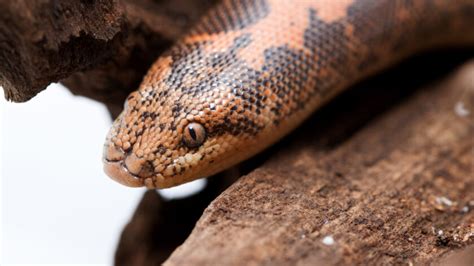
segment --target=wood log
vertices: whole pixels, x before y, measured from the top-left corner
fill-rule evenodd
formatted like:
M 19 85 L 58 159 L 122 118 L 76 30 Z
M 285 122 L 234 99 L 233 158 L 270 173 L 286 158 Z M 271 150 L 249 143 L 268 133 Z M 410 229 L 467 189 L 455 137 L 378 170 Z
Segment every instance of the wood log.
M 115 265 L 156 265 L 164 262 L 175 249 L 179 245 L 188 237 L 196 222 L 202 214 L 202 210 L 226 188 L 235 180 L 229 176 L 225 176 L 221 174 L 211 179 L 205 189 L 196 195 L 180 199 L 164 200 L 156 191 L 152 190 L 147 191 L 132 218 L 132 221 L 125 227 L 120 239 L 115 256 Z
M 195 22 L 215 1 L 211 0 L 179 0 L 175 1 L 133 0 L 83 0 L 79 1 L 71 0 L 60 1 L 54 0 L 22 0 L 18 1 L 0 0 L 0 56 L 0 85 L 4 88 L 6 98 L 18 102 L 27 101 L 52 82 L 63 81 L 73 93 L 99 100 L 114 107 L 116 112 L 120 110 L 123 100 L 129 92 L 135 90 L 152 62 L 156 59 L 158 55 Z
M 3 13 L 0 17 L 0 67 L 0 85 L 4 87 L 6 98 L 17 102 L 28 100 L 52 82 L 68 76 L 73 72 L 83 69 L 99 63 L 112 55 L 110 46 L 116 42 L 124 22 L 123 11 L 118 6 L 116 1 L 105 0 L 93 1 L 0 1 L 0 9 Z

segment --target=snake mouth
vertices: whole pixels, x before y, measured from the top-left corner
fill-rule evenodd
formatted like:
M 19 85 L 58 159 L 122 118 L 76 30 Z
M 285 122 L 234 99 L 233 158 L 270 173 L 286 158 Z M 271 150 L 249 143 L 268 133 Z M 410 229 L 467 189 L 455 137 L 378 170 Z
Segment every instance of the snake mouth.
M 182 183 L 191 181 L 197 178 L 191 178 L 187 175 L 177 175 L 172 171 L 176 171 L 176 166 L 171 165 L 167 168 L 171 172 L 155 172 L 153 165 L 150 161 L 138 156 L 131 152 L 125 152 L 120 148 L 111 143 L 107 143 L 104 147 L 103 157 L 103 167 L 104 171 L 110 178 L 123 185 L 131 187 L 142 187 L 144 186 L 150 189 L 157 189 L 166 188 L 178 185 Z
M 159 174 L 148 176 L 140 176 L 133 173 L 129 170 L 125 161 L 126 160 L 110 160 L 104 157 L 103 161 L 104 165 L 103 167 L 104 171 L 110 178 L 123 185 L 130 187 L 142 187 L 144 186 L 149 189 L 157 189 L 168 188 L 183 183 L 183 179 L 165 179 L 163 175 Z
M 103 168 L 105 173 L 111 178 L 121 184 L 131 187 L 140 187 L 144 186 L 144 179 L 130 172 L 122 160 L 118 161 L 111 161 L 104 158 L 104 166 Z
M 127 165 L 126 160 L 127 156 L 123 150 L 112 145 L 109 144 L 104 146 L 103 159 L 104 166 L 103 167 L 105 173 L 111 178 L 121 184 L 131 187 L 141 187 L 145 185 L 144 179 L 130 170 Z

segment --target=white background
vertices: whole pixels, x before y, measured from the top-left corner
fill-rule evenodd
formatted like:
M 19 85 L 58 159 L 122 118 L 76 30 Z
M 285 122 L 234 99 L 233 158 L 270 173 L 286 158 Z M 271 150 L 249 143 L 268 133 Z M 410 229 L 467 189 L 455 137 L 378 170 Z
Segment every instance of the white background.
M 31 263 L 88 263 L 111 264 L 113 260 L 113 254 L 122 228 L 130 218 L 144 191 L 140 189 L 127 188 L 116 183 L 103 174 L 101 161 L 102 145 L 111 122 L 108 112 L 102 104 L 80 97 L 75 97 L 60 85 L 54 84 L 28 102 L 20 104 L 6 102 L 0 87 L 0 150 L 1 228 L 0 264 Z

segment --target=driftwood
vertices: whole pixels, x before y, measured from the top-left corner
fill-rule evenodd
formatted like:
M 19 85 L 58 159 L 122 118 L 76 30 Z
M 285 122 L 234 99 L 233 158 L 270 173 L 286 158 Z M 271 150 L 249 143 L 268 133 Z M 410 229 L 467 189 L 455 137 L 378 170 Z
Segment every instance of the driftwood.
M 137 88 L 147 70 L 156 57 L 167 48 L 205 12 L 216 1 L 210 0 L 178 0 L 174 1 L 132 0 L 99 0 L 95 1 L 85 0 L 21 0 L 17 1 L 1 0 L 0 35 L 0 86 L 3 86 L 7 98 L 17 102 L 27 101 L 52 82 L 62 81 L 73 93 L 105 102 L 115 114 L 119 112 L 124 100 L 129 93 Z
M 474 94 L 474 62 L 458 66 L 474 55 L 471 50 L 460 53 L 437 53 L 405 63 L 402 67 L 358 85 L 342 95 L 318 112 L 297 131 L 268 151 L 246 163 L 240 175 L 245 175 L 226 190 L 229 178 L 223 174 L 212 179 L 205 191 L 186 199 L 165 201 L 154 191 L 147 192 L 132 219 L 123 232 L 116 256 L 116 263 L 122 265 L 146 265 L 166 261 L 167 265 L 234 264 L 311 265 L 315 264 L 410 263 L 448 263 L 462 260 L 470 262 L 474 243 L 474 124 L 473 118 Z M 127 94 L 136 88 L 150 63 L 189 27 L 214 1 L 158 1 L 146 0 L 18 1 L 0 0 L 0 60 L 0 82 L 9 98 L 15 101 L 27 101 L 51 82 L 62 81 L 72 92 L 104 102 L 114 114 L 118 113 Z

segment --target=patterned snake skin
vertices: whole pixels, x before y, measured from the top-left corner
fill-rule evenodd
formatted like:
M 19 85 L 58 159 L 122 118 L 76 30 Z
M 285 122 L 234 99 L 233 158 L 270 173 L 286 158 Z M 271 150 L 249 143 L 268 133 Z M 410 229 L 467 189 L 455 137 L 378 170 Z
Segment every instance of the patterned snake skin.
M 441 46 L 474 45 L 474 0 L 240 0 L 224 0 L 208 13 L 195 28 L 155 62 L 144 79 L 138 91 L 133 92 L 127 99 L 124 110 L 114 123 L 108 135 L 104 149 L 104 170 L 110 177 L 127 186 L 169 187 L 217 173 L 261 151 L 287 134 L 324 103 L 353 83 L 402 59 L 420 51 Z

